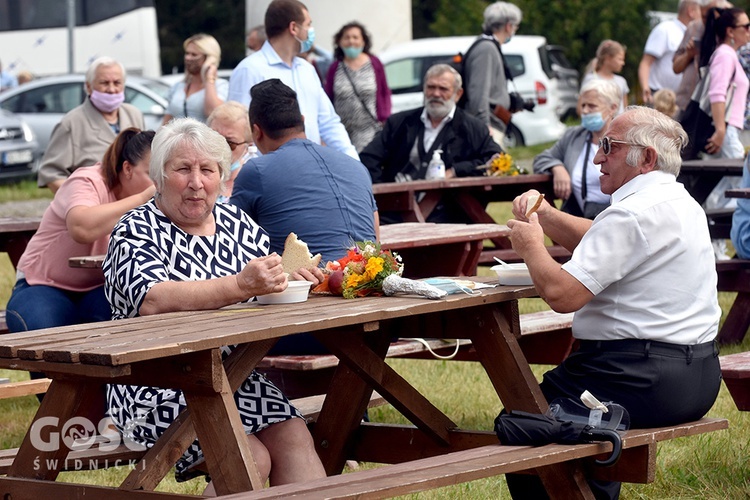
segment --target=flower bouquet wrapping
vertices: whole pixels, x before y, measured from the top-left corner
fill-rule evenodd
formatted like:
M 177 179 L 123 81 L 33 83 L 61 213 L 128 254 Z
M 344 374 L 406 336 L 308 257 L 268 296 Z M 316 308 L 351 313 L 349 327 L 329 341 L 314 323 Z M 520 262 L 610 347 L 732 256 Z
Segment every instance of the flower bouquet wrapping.
M 431 298 L 439 298 L 445 295 L 443 291 L 423 282 L 407 279 L 401 277 L 404 267 L 399 255 L 388 250 L 382 249 L 379 243 L 370 241 L 355 242 L 344 257 L 336 261 L 329 261 L 325 267 L 326 279 L 312 291 L 322 293 L 328 292 L 348 299 L 373 295 L 393 295 L 397 293 L 410 293 L 422 295 Z
M 486 164 L 476 167 L 485 171 L 485 175 L 490 176 L 514 176 L 528 173 L 525 169 L 519 168 L 510 154 L 503 152 L 499 153 L 495 153 Z

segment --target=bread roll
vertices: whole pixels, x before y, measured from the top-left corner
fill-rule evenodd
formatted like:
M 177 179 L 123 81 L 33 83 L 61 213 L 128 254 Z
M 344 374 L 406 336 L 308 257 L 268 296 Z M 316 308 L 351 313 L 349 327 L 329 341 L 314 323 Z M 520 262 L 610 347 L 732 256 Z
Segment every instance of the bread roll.
M 303 241 L 298 239 L 297 235 L 292 232 L 288 236 L 285 242 L 285 246 L 282 256 L 282 263 L 284 272 L 289 273 L 295 272 L 302 268 L 311 270 L 318 267 L 322 257 L 321 254 L 312 255 L 309 251 L 307 244 Z
M 538 194 L 536 195 L 531 195 L 527 200 L 527 207 L 525 216 L 528 218 L 535 212 L 536 212 L 541 205 L 544 199 L 544 194 Z

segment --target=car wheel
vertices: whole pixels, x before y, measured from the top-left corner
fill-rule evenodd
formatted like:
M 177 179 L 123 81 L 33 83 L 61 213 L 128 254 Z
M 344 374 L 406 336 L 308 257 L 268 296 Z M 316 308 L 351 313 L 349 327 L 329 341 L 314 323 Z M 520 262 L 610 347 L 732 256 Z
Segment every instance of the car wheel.
M 511 124 L 509 124 L 506 131 L 505 144 L 506 147 L 511 148 L 520 147 L 525 145 L 524 139 L 522 134 L 519 129 Z

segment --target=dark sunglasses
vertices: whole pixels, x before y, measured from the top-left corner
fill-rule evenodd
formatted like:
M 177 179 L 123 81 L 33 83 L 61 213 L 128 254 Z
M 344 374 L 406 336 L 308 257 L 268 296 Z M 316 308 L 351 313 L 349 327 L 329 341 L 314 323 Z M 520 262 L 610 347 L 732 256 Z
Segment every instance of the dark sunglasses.
M 244 144 L 247 144 L 247 141 L 239 142 L 234 142 L 228 139 L 225 139 L 227 143 L 232 151 L 236 150 L 236 148 Z
M 612 139 L 605 135 L 599 142 L 599 146 L 605 155 L 609 155 L 611 152 L 611 148 L 613 143 L 624 144 L 637 147 L 643 147 L 643 146 L 625 141 Z
M 732 26 L 735 28 L 743 28 L 747 30 L 750 30 L 750 23 L 746 23 L 748 24 Z

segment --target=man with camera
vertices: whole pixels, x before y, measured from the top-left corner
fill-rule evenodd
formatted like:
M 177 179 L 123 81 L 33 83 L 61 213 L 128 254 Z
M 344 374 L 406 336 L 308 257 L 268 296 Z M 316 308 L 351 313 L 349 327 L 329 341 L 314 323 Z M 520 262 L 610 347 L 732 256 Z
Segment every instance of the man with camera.
M 484 171 L 477 168 L 487 162 L 494 154 L 502 151 L 499 145 L 493 141 L 486 126 L 479 120 L 455 105 L 463 93 L 461 76 L 451 65 L 437 64 L 429 68 L 425 75 L 423 107 L 394 114 L 387 119 L 383 128 L 360 154 L 361 161 L 367 168 L 374 183 L 406 181 L 424 179 L 430 161 L 436 151 L 441 151 L 440 155 L 445 165 L 446 177 L 482 175 Z
M 506 2 L 495 2 L 487 7 L 484 12 L 483 33 L 466 54 L 463 65 L 464 87 L 466 91 L 465 106 L 466 111 L 479 119 L 488 126 L 496 141 L 501 144 L 512 114 L 526 109 L 531 111 L 535 105 L 533 101 L 527 102 L 516 92 L 508 92 L 508 82 L 513 79 L 503 57 L 501 44 L 507 43 L 516 32 L 522 19 L 522 12 L 516 5 Z

